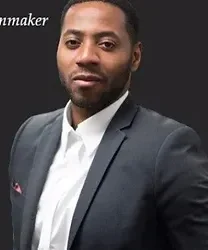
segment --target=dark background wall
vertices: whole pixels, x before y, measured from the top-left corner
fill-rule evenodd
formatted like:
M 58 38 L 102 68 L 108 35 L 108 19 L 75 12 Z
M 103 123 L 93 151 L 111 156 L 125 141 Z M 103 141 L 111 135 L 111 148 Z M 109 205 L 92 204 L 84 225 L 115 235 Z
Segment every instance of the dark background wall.
M 208 101 L 206 89 L 208 81 L 207 70 L 208 46 L 207 29 L 208 17 L 206 11 L 206 1 L 182 0 L 169 1 L 163 0 L 142 0 L 133 1 L 140 14 L 141 24 L 141 31 L 140 35 L 144 46 L 142 65 L 141 69 L 132 78 L 132 93 L 135 100 L 142 105 L 155 110 L 165 115 L 187 124 L 195 129 L 201 137 L 204 148 L 208 154 L 208 120 L 207 111 Z M 7 16 L 27 16 L 30 11 L 35 16 L 42 16 L 50 18 L 45 27 L 0 27 L 0 61 L 1 69 L 0 73 L 1 93 L 1 174 L 1 199 L 2 217 L 8 221 L 3 229 L 5 235 L 11 236 L 10 206 L 8 198 L 8 189 L 7 174 L 10 148 L 15 134 L 21 123 L 31 115 L 48 111 L 64 106 L 67 100 L 67 96 L 64 90 L 60 85 L 56 67 L 56 49 L 59 33 L 59 20 L 61 11 L 65 1 L 38 0 L 34 1 L 4 1 L 0 2 L 0 17 Z M 7 244 L 3 249 L 10 249 L 9 244 L 12 240 L 1 237 L 2 244 Z

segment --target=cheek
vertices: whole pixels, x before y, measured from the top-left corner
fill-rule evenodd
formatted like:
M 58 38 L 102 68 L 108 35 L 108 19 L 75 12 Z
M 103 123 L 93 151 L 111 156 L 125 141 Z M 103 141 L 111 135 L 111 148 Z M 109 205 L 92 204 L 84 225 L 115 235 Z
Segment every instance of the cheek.
M 127 68 L 129 68 L 131 66 L 132 56 L 130 48 L 127 48 L 123 46 L 124 47 L 119 48 L 118 51 L 117 51 L 109 57 L 107 62 L 106 63 L 106 64 L 109 69 L 113 69 L 116 72 L 121 72 Z
M 124 56 L 122 57 L 112 58 L 106 62 L 106 71 L 108 71 L 108 74 L 113 76 L 114 77 L 118 77 L 126 73 L 126 72 L 131 66 L 131 58 L 127 57 L 128 56 Z
M 62 71 L 64 71 L 71 69 L 71 65 L 72 66 L 74 61 L 73 58 L 74 57 L 72 52 L 67 51 L 66 49 L 60 48 L 59 48 L 57 52 L 57 57 L 56 55 L 57 60 L 57 64 L 59 69 Z M 63 72 L 65 73 L 67 72 Z

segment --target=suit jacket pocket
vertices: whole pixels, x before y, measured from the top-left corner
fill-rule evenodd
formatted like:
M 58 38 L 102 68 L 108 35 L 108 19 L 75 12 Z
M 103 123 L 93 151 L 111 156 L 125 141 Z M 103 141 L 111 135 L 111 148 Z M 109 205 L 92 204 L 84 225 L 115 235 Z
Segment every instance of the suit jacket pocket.
M 11 184 L 10 191 L 10 199 L 12 204 L 12 208 L 15 207 L 23 208 L 24 202 L 25 197 L 23 191 L 22 193 L 17 191 L 17 189 L 16 191 L 13 184 Z

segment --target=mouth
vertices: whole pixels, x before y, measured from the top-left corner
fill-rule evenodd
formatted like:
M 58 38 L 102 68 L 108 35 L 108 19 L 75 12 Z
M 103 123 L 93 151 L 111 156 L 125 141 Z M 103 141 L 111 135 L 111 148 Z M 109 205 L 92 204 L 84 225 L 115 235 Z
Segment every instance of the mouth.
M 74 77 L 73 78 L 73 82 L 77 85 L 84 87 L 88 87 L 93 86 L 99 84 L 103 82 L 103 78 L 100 77 L 95 75 L 78 75 Z

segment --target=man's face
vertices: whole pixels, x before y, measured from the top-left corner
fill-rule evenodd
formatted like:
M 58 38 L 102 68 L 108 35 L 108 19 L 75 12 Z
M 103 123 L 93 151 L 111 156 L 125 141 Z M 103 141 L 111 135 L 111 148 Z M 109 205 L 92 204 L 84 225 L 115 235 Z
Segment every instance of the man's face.
M 107 3 L 99 2 L 85 2 L 76 4 L 69 9 L 65 17 L 62 29 L 57 52 L 57 64 L 60 78 L 70 95 L 71 100 L 73 104 L 81 108 L 96 110 L 100 110 L 110 104 L 121 96 L 128 87 L 130 81 L 131 71 L 138 69 L 141 54 L 139 45 L 133 47 L 126 29 L 125 18 L 125 14 L 117 7 Z

